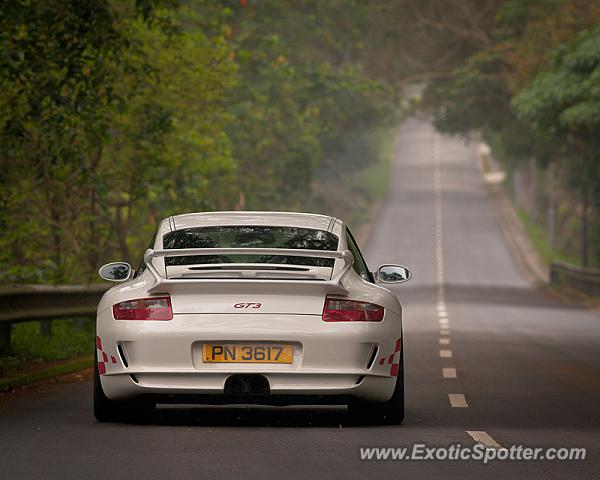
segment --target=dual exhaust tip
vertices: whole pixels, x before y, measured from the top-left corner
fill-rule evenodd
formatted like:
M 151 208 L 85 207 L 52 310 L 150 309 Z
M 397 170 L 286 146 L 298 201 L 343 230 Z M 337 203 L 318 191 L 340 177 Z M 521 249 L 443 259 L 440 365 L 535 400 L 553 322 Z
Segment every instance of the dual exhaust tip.
M 225 383 L 224 393 L 231 395 L 238 396 L 242 395 L 267 396 L 270 394 L 270 388 L 268 380 L 263 375 L 253 374 L 251 375 L 237 374 L 228 377 Z

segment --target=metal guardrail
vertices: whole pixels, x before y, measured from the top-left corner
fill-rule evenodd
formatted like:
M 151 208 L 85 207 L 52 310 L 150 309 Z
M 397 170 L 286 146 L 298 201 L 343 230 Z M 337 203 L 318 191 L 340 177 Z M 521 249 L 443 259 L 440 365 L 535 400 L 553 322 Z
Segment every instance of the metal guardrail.
M 95 315 L 98 303 L 102 295 L 112 285 L 102 284 L 87 285 L 10 285 L 0 286 L 0 352 L 8 352 L 10 348 L 11 326 L 14 323 L 34 321 L 45 321 L 57 318 L 82 317 Z
M 98 302 L 103 294 L 112 285 L 104 284 L 93 284 L 91 285 L 11 285 L 0 286 L 0 353 L 7 353 L 10 349 L 11 325 L 15 323 L 34 321 L 46 321 L 58 318 L 82 317 L 95 315 Z M 588 269 L 561 262 L 553 262 L 550 267 L 550 285 L 570 288 L 594 296 L 600 296 L 600 269 Z
M 553 286 L 569 288 L 586 294 L 592 296 L 600 296 L 600 269 L 591 269 L 579 267 L 562 262 L 553 262 L 550 267 L 550 284 Z

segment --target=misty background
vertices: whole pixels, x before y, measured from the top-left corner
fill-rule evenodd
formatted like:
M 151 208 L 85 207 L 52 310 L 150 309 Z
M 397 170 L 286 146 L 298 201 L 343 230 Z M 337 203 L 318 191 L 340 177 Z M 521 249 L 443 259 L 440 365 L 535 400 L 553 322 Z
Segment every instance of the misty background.
M 320 0 L 140 1 L 50 0 L 42 2 L 3 2 L 0 11 L 0 281 L 4 283 L 81 283 L 95 281 L 98 266 L 110 260 L 122 260 L 137 264 L 160 219 L 179 212 L 234 209 L 312 211 L 340 216 L 355 226 L 369 220 L 373 207 L 386 192 L 391 147 L 398 124 L 414 114 L 429 116 L 440 131 L 485 141 L 508 175 L 506 182 L 525 227 L 546 261 L 560 259 L 584 266 L 600 265 L 600 223 L 597 216 L 600 179 L 600 3 L 580 0 L 457 0 L 453 2 L 396 0 Z M 405 96 L 412 89 L 419 95 Z

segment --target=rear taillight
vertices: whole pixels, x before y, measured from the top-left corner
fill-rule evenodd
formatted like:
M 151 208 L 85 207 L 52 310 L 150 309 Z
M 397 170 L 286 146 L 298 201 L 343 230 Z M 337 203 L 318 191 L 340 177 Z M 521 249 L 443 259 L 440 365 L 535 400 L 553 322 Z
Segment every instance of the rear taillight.
M 372 303 L 350 300 L 331 298 L 326 298 L 322 319 L 327 322 L 373 321 L 378 322 L 383 320 L 384 314 L 384 308 L 378 305 Z
M 163 321 L 172 320 L 173 317 L 170 298 L 169 296 L 163 296 L 161 297 L 154 297 L 130 300 L 118 303 L 113 306 L 113 315 L 116 320 L 154 320 Z

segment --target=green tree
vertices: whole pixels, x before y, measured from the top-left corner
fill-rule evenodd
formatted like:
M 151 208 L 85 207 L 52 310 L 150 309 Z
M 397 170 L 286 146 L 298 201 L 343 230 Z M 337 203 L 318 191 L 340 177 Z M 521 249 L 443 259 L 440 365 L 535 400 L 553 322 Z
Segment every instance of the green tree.
M 208 38 L 200 29 L 183 30 L 181 23 L 195 21 L 190 11 L 165 9 L 157 2 L 51 2 L 2 3 L 0 98 L 0 140 L 3 169 L 1 183 L 2 277 L 14 281 L 80 281 L 88 278 L 110 251 L 119 251 L 128 260 L 130 247 L 136 250 L 147 240 L 152 220 L 172 212 L 177 203 L 199 208 L 234 168 L 223 128 L 228 118 L 222 105 L 227 91 L 232 86 L 234 70 L 223 29 Z M 215 10 L 213 20 L 224 25 L 220 12 Z
M 539 74 L 530 85 L 519 93 L 513 100 L 512 104 L 519 116 L 530 123 L 539 132 L 559 139 L 565 145 L 566 153 L 572 165 L 571 176 L 581 190 L 583 207 L 582 262 L 584 266 L 588 264 L 588 212 L 590 199 L 596 207 L 600 206 L 600 139 L 598 135 L 600 128 L 600 27 L 591 31 L 582 33 L 579 39 L 556 50 L 554 54 L 551 69 Z
M 316 204 L 314 187 L 324 171 L 337 173 L 363 169 L 377 156 L 378 138 L 374 133 L 394 120 L 398 105 L 393 86 L 375 78 L 365 60 L 374 52 L 365 42 L 370 6 L 359 0 L 279 2 L 128 0 L 49 2 L 6 2 L 0 5 L 0 156 L 2 163 L 0 189 L 0 280 L 7 282 L 75 282 L 93 280 L 98 265 L 112 258 L 136 261 L 160 218 L 183 211 L 236 208 L 269 209 L 305 209 Z M 352 188 L 346 177 L 335 188 Z M 318 202 L 319 209 L 332 207 Z

